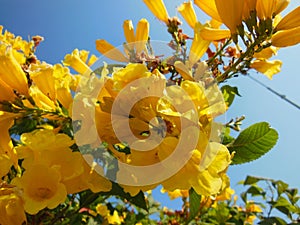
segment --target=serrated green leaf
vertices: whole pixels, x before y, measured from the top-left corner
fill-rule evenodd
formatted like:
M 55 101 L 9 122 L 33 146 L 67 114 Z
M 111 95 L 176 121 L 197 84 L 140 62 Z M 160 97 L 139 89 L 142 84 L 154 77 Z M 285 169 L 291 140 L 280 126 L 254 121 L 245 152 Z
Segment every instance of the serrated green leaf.
M 238 91 L 238 88 L 237 87 L 233 87 L 229 85 L 225 85 L 221 87 L 221 91 L 223 95 L 224 101 L 225 101 L 227 106 L 229 107 L 232 103 L 235 97 L 235 95 L 241 96 L 240 95 Z
M 228 148 L 231 153 L 236 152 L 232 160 L 232 164 L 241 164 L 249 162 L 255 160 L 259 158 L 270 150 L 276 143 L 278 138 L 278 134 L 276 130 L 270 127 L 269 123 L 264 122 L 260 122 L 250 126 L 241 132 L 235 140 Z
M 199 213 L 200 206 L 201 202 L 201 195 L 197 194 L 193 188 L 192 187 L 189 191 L 189 210 L 190 212 L 189 217 L 189 221 L 193 220 Z

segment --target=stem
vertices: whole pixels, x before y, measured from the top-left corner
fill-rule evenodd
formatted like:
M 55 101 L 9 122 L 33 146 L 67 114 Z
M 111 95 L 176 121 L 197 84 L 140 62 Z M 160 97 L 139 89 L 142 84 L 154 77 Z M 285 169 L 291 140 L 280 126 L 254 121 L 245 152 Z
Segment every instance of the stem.
M 228 39 L 227 40 L 220 49 L 216 52 L 214 56 L 210 58 L 207 62 L 208 65 L 210 66 L 210 65 L 216 58 L 218 56 L 222 54 L 224 49 L 226 48 L 224 47 L 227 47 L 231 42 L 232 40 L 230 39 L 232 38 Z

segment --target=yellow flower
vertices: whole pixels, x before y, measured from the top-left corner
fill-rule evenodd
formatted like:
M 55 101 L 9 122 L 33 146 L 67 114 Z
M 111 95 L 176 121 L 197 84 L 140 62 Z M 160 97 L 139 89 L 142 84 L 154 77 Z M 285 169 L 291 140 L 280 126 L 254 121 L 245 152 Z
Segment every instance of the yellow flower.
M 146 44 L 148 40 L 149 34 L 149 24 L 147 20 L 145 19 L 141 19 L 138 23 L 135 38 L 135 42 L 137 42 L 135 45 L 136 49 L 136 53 L 139 54 L 143 51 L 146 50 Z
M 96 208 L 96 212 L 103 217 L 107 216 L 108 213 L 109 215 L 109 211 L 106 205 L 101 204 L 97 204 Z
M 193 39 L 189 54 L 189 62 L 192 67 L 196 62 L 200 60 L 200 59 L 204 54 L 207 50 L 209 46 L 210 42 L 211 41 L 203 40 L 203 38 L 201 36 L 202 28 L 203 30 L 203 24 L 202 26 L 199 22 L 197 23 L 196 24 L 194 30 L 194 39 Z
M 126 41 L 128 44 L 136 41 L 135 40 L 134 28 L 131 20 L 125 20 L 123 23 L 123 27 L 124 35 L 126 39 Z
M 16 97 L 15 93 L 14 93 L 12 88 L 6 84 L 3 80 L 0 79 L 0 93 L 1 93 L 0 97 L 0 101 L 14 101 Z M 1 105 L 0 107 L 1 109 Z
M 300 16 L 299 18 L 300 12 L 300 6 L 298 7 L 289 13 L 284 17 L 283 17 L 277 25 L 275 29 L 275 31 L 286 30 L 295 28 L 300 27 Z
M 282 64 L 283 63 L 279 60 L 267 61 L 269 60 L 255 60 L 251 63 L 250 67 L 265 75 L 271 80 L 273 76 L 274 75 L 280 72 Z
M 244 2 L 244 6 L 243 17 L 244 19 L 248 19 L 250 17 L 250 13 L 255 11 L 256 7 L 256 4 L 257 0 L 245 0 Z
M 124 50 L 126 54 L 123 54 L 120 50 L 116 48 L 111 44 L 105 40 L 100 39 L 96 41 L 96 48 L 101 54 L 105 55 L 105 57 L 118 61 L 123 62 L 127 62 L 132 58 L 130 57 L 135 57 L 136 53 L 138 55 L 142 53 L 142 52 L 146 52 L 146 44 L 148 40 L 149 36 L 149 24 L 147 20 L 146 19 L 142 19 L 138 22 L 137 27 L 136 34 L 134 34 L 134 28 L 131 20 L 125 20 L 123 24 L 123 28 L 126 41 L 128 42 L 124 44 Z
M 12 125 L 13 125 L 14 121 L 14 119 L 19 117 L 21 115 L 12 113 L 0 111 L 0 124 L 1 128 L 0 133 L 0 154 L 5 154 L 11 159 L 16 169 L 18 166 L 18 159 L 17 154 L 14 148 L 13 147 L 12 141 L 9 134 L 9 130 Z
M 111 224 L 122 224 L 123 221 L 124 223 L 124 218 L 123 220 L 122 216 L 119 216 L 117 211 L 115 210 L 114 209 L 113 215 L 108 214 L 107 217 L 108 223 Z
M 290 2 L 290 0 L 277 0 L 275 1 L 276 3 L 274 10 L 273 15 L 277 15 L 278 14 L 286 8 Z
M 244 1 L 238 0 L 226 0 L 228 1 L 220 0 L 215 0 L 216 7 L 220 17 L 222 21 L 230 30 L 232 34 L 238 33 L 237 32 L 237 27 L 242 24 L 243 13 L 244 5 Z
M 212 17 L 214 19 L 220 22 L 222 22 L 222 19 L 221 19 L 219 14 L 217 8 L 215 0 L 194 0 L 194 3 L 203 11 L 208 15 Z
M 171 200 L 175 199 L 179 197 L 183 197 L 187 198 L 189 196 L 189 192 L 190 191 L 186 190 L 177 189 L 173 191 L 168 191 L 162 188 L 161 191 L 163 193 L 167 192 L 168 195 Z
M 55 80 L 53 74 L 54 69 L 53 68 L 51 65 L 44 63 L 43 63 L 39 65 L 32 65 L 31 67 L 31 71 L 30 76 L 33 81 L 42 93 L 54 101 L 56 99 Z
M 0 79 L 4 82 L 9 86 L 17 91 L 21 94 L 28 96 L 28 85 L 26 76 L 20 64 L 18 63 L 13 54 L 13 50 L 11 46 L 8 46 L 4 44 L 0 44 Z
M 272 19 L 273 15 L 276 5 L 276 1 L 272 0 L 257 0 L 256 6 L 256 10 L 258 18 L 264 20 L 268 19 Z
M 63 61 L 65 66 L 69 66 L 73 68 L 74 70 L 83 75 L 85 74 L 88 75 L 92 72 L 90 68 L 80 57 L 80 51 L 77 49 L 75 49 L 71 54 L 67 54 L 64 59 L 64 61 Z
M 149 9 L 154 15 L 156 17 L 160 20 L 164 22 L 168 25 L 169 21 L 169 16 L 165 6 L 163 0 L 143 0 L 145 4 L 146 4 Z
M 93 161 L 93 157 L 90 155 L 84 155 L 82 161 L 82 165 L 84 170 L 83 173 L 78 176 L 74 177 L 63 182 L 66 187 L 68 195 L 69 194 L 76 193 L 89 189 L 93 192 L 95 193 L 103 191 L 104 192 L 110 191 L 112 187 L 112 183 L 107 179 L 104 176 L 104 172 L 102 168 L 94 162 Z
M 0 156 L 0 177 L 2 177 L 6 176 L 8 172 L 9 172 L 12 165 L 13 165 L 12 161 L 8 155 L 6 154 L 1 153 Z
M 29 90 L 30 95 L 34 101 L 36 105 L 37 106 L 42 109 L 48 111 L 55 111 L 57 107 L 56 103 L 54 102 L 39 89 L 36 85 L 32 85 Z M 27 106 L 30 107 L 30 105 Z
M 253 57 L 257 59 L 268 59 L 277 54 L 277 52 L 278 48 L 273 46 L 269 46 L 271 47 L 266 48 L 259 52 L 255 53 L 254 53 Z
M 226 39 L 230 38 L 231 34 L 230 30 L 220 29 L 212 28 L 208 27 L 204 27 L 201 31 L 200 33 L 201 37 L 205 40 L 209 40 L 210 41 Z
M 61 182 L 61 177 L 58 171 L 54 168 L 49 168 L 47 165 L 38 164 L 30 166 L 30 169 L 26 170 L 20 178 L 18 177 L 13 179 L 11 183 L 23 190 L 23 195 L 25 202 L 24 208 L 27 213 L 32 214 L 36 214 L 41 210 L 47 207 L 50 209 L 54 208 L 65 201 L 67 194 L 65 186 Z
M 128 62 L 128 60 L 120 50 L 115 47 L 105 40 L 101 39 L 97 39 L 99 40 L 96 40 L 96 48 L 99 52 L 107 57 L 107 58 L 122 62 Z
M 198 21 L 197 18 L 196 14 L 194 10 L 193 5 L 191 1 L 189 1 L 181 4 L 177 9 L 178 11 L 186 21 L 191 28 L 192 26 L 193 30 L 197 21 Z
M 300 25 L 299 27 L 292 29 L 279 31 L 274 34 L 271 39 L 271 42 L 273 46 L 280 47 L 286 47 L 295 45 L 299 43 L 300 43 Z
M 7 185 L 3 183 L 1 184 L 0 185 L 0 224 L 11 225 L 20 225 L 25 223 L 26 224 L 27 223 L 26 216 L 24 210 L 24 202 L 21 196 L 21 190 L 11 185 Z

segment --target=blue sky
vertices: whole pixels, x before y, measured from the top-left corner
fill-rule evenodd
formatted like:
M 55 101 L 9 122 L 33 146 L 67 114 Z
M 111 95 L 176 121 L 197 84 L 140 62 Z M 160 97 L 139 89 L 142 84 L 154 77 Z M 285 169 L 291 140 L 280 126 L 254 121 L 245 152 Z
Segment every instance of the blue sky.
M 92 0 L 85 1 L 77 0 L 55 0 L 44 2 L 33 0 L 22 1 L 18 0 L 1 0 L 0 23 L 4 28 L 26 39 L 30 36 L 37 35 L 45 36 L 45 40 L 38 48 L 36 53 L 39 59 L 53 64 L 61 61 L 66 53 L 70 53 L 74 48 L 85 49 L 99 56 L 95 48 L 95 39 L 105 39 L 117 46 L 124 42 L 122 26 L 124 19 L 132 19 L 135 26 L 140 18 L 146 18 L 150 23 L 150 34 L 152 39 L 166 41 L 170 40 L 164 25 L 153 16 L 141 0 L 112 0 L 108 1 Z M 251 175 L 282 179 L 293 187 L 300 188 L 299 176 L 300 166 L 300 150 L 299 146 L 300 134 L 298 127 L 300 123 L 300 111 L 246 77 L 239 77 L 229 81 L 228 84 L 239 87 L 239 91 L 242 97 L 237 99 L 226 115 L 227 119 L 245 115 L 246 119 L 242 129 L 256 122 L 267 121 L 279 132 L 279 141 L 273 150 L 258 160 L 244 165 L 230 167 L 228 172 L 232 182 L 232 188 L 241 189 L 235 185 L 239 181 L 244 179 L 247 174 Z M 299 55 L 300 45 L 279 50 L 277 58 L 283 61 L 282 73 L 275 75 L 272 81 L 252 71 L 251 75 L 296 102 L 300 105 L 300 73 L 297 65 L 300 65 L 300 59 Z M 165 0 L 170 16 L 178 15 L 175 9 L 183 1 L 175 0 Z M 290 6 L 284 11 L 287 12 L 299 5 L 299 0 L 291 0 Z M 185 32 L 192 35 L 192 30 L 186 26 Z M 198 16 L 199 21 L 206 21 Z

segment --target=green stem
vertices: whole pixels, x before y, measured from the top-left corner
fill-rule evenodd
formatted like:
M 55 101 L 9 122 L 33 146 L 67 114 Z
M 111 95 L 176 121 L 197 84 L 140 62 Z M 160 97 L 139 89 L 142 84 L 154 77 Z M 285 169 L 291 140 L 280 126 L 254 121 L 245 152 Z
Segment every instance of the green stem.
M 218 56 L 222 54 L 224 49 L 226 48 L 224 47 L 227 47 L 231 42 L 232 40 L 230 39 L 232 38 L 228 39 L 227 40 L 220 49 L 216 52 L 214 56 L 210 58 L 207 62 L 208 66 L 210 66 L 210 65 Z

